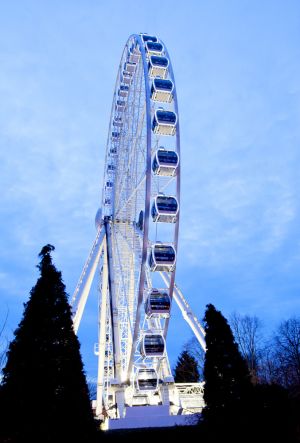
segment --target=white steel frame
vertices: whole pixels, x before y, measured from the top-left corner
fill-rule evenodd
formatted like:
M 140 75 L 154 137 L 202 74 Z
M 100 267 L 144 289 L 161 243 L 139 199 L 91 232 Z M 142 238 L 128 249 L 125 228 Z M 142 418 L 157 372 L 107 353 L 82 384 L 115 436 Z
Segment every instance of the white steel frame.
M 160 380 L 158 392 L 146 392 L 146 404 L 164 404 L 169 401 L 166 393 L 173 380 L 166 351 L 163 358 L 153 357 L 143 357 L 139 351 L 139 343 L 145 333 L 162 334 L 166 340 L 170 318 L 163 317 L 147 318 L 143 307 L 146 295 L 152 287 L 161 287 L 161 278 L 171 299 L 174 299 L 203 349 L 205 350 L 204 331 L 181 292 L 175 284 L 175 269 L 171 272 L 150 272 L 147 262 L 151 245 L 159 241 L 172 244 L 177 254 L 179 223 L 179 212 L 176 223 L 153 223 L 150 216 L 150 208 L 153 197 L 162 191 L 167 195 L 175 196 L 180 206 L 180 164 L 177 168 L 177 173 L 171 177 L 155 175 L 151 173 L 151 162 L 156 149 L 162 145 L 169 149 L 175 150 L 180 158 L 180 137 L 178 108 L 175 81 L 170 58 L 163 41 L 164 55 L 169 61 L 167 76 L 173 83 L 174 87 L 172 93 L 173 99 L 169 104 L 164 103 L 164 109 L 175 112 L 177 116 L 176 131 L 175 136 L 161 136 L 153 133 L 152 128 L 153 115 L 161 103 L 151 99 L 151 91 L 152 79 L 148 72 L 148 55 L 145 49 L 145 45 L 140 35 L 132 35 L 127 41 L 121 58 L 115 87 L 107 142 L 102 199 L 102 209 L 96 219 L 97 233 L 96 238 L 72 298 L 74 329 L 77 333 L 96 271 L 100 272 L 98 343 L 96 353 L 98 357 L 98 369 L 96 411 L 97 416 L 105 415 L 114 418 L 123 418 L 125 414 L 125 406 L 133 406 L 144 401 L 134 387 L 135 374 L 138 368 L 154 368 Z M 133 58 L 137 61 L 127 96 L 122 98 L 126 103 L 124 107 L 117 106 L 118 94 L 122 81 L 125 63 Z M 123 124 L 118 129 L 120 136 L 112 136 L 112 132 L 116 132 L 114 125 L 115 118 Z

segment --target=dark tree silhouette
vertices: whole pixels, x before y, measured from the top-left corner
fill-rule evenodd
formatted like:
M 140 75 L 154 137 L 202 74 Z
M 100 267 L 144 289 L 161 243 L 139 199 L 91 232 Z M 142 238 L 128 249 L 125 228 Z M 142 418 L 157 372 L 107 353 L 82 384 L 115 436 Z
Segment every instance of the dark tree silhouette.
M 250 380 L 250 375 L 245 361 L 238 350 L 238 346 L 235 342 L 231 329 L 227 321 L 220 312 L 212 304 L 208 304 L 206 310 L 204 319 L 205 323 L 206 341 L 207 348 L 204 366 L 204 379 L 205 383 L 204 398 L 206 406 L 203 412 L 204 421 L 216 427 L 218 424 L 232 428 L 233 424 L 233 419 L 237 423 L 243 421 L 247 416 L 247 410 L 251 393 L 252 386 Z
M 190 382 L 190 383 L 199 381 L 200 376 L 198 368 L 198 364 L 196 360 L 188 351 L 184 350 L 178 358 L 174 374 L 175 382 L 180 383 Z
M 16 336 L 9 346 L 6 365 L 3 371 L 3 379 L 1 389 L 1 413 L 2 425 L 0 433 L 0 440 L 9 442 L 38 441 L 42 442 L 79 441 L 93 441 L 95 433 L 95 427 L 90 404 L 87 385 L 81 359 L 79 342 L 74 332 L 70 308 L 61 275 L 52 263 L 51 253 L 55 248 L 50 245 L 45 245 L 39 255 L 41 260 L 39 264 L 40 276 L 36 284 L 31 291 L 29 301 L 25 304 L 24 315 L 14 334 Z

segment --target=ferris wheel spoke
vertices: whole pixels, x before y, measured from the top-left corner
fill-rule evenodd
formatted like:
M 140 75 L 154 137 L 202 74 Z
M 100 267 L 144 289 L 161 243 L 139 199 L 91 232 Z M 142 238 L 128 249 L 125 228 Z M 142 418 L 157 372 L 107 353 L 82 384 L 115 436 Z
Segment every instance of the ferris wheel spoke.
M 120 182 L 120 183 L 117 190 L 118 194 L 116 197 L 117 197 L 117 201 L 118 203 L 123 194 L 124 187 L 125 187 L 128 180 L 128 177 L 130 177 L 134 171 L 132 171 L 132 169 L 135 165 L 132 164 L 133 159 L 134 159 L 138 158 L 138 154 L 136 151 L 138 141 L 141 140 L 141 137 L 137 137 L 135 142 L 133 145 L 128 158 L 123 159 L 123 165 L 119 165 L 123 168 L 123 173 L 121 177 L 119 178 Z M 117 203 L 116 208 L 118 211 L 118 205 Z
M 141 233 L 135 228 L 133 224 L 128 223 L 127 225 L 126 223 L 127 234 L 125 235 L 122 231 L 120 227 L 120 226 L 119 222 L 118 224 L 114 226 L 118 226 L 118 231 L 117 231 L 122 237 L 124 241 L 131 250 L 131 252 L 132 256 L 136 255 L 137 251 L 136 250 L 137 241 L 133 241 L 132 244 L 129 243 L 128 238 L 128 234 L 135 240 L 136 237 L 141 238 Z M 138 254 L 140 254 L 142 250 L 142 246 L 140 242 L 138 242 L 139 247 Z
M 127 274 L 130 282 L 129 289 L 129 293 L 127 299 L 127 303 L 131 320 L 131 325 L 135 324 L 134 323 L 135 299 L 135 292 L 138 285 L 139 278 L 140 268 L 136 269 L 136 265 L 139 264 L 139 259 L 142 250 L 138 233 L 136 229 L 131 225 L 127 225 L 126 228 L 127 229 L 126 236 L 122 231 L 119 223 L 118 226 L 118 231 L 116 227 L 119 236 L 122 236 L 122 242 L 128 249 L 128 257 L 123 257 L 123 261 L 121 261 L 121 267 L 123 262 L 128 268 L 128 262 L 130 265 L 126 274 Z M 130 244 L 128 240 L 129 236 L 132 240 Z M 122 269 L 123 273 L 126 269 Z
M 160 192 L 164 192 L 170 185 L 170 184 L 176 180 L 176 178 L 175 177 L 171 177 L 163 186 L 160 190 Z
M 146 177 L 145 172 L 137 185 L 132 191 L 128 198 L 123 202 L 121 207 L 116 211 L 115 216 L 117 219 L 118 217 L 118 216 L 131 200 L 132 199 L 133 199 L 140 187 L 144 185 L 145 183 Z
M 137 148 L 142 137 L 142 132 L 144 127 L 144 123 L 146 110 L 146 105 L 144 104 L 142 112 L 136 125 L 136 132 L 132 137 L 133 143 L 128 158 L 127 163 L 124 167 L 124 172 L 119 179 L 122 180 L 117 190 L 117 203 L 115 209 L 116 212 L 118 212 L 120 201 L 126 182 L 126 178 L 129 173 L 131 169 L 133 160 L 137 157 Z
M 128 263 L 130 268 L 132 252 L 129 250 L 127 254 L 122 247 L 122 257 L 120 251 L 120 250 L 119 241 L 114 241 L 114 247 L 116 252 L 115 256 L 117 259 L 116 267 L 120 270 L 120 274 L 121 278 L 120 285 L 118 289 L 120 291 L 118 296 L 117 296 L 119 308 L 126 309 L 128 318 L 128 329 L 132 335 L 132 327 L 130 315 L 129 310 L 129 304 L 127 295 L 128 293 L 128 289 L 126 284 L 124 280 L 124 275 L 127 275 L 123 271 L 122 267 L 126 259 L 129 259 Z M 114 235 L 115 240 L 117 236 L 117 235 L 115 230 Z M 125 260 L 123 259 L 125 254 Z

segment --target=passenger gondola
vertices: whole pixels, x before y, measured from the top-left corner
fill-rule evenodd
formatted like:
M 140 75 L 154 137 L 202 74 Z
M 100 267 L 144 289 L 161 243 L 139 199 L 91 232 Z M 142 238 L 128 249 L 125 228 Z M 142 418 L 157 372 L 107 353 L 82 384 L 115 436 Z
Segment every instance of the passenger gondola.
M 142 392 L 149 391 L 153 392 L 157 391 L 158 387 L 158 376 L 156 371 L 152 368 L 138 368 L 135 377 L 135 388 L 137 392 Z
M 120 112 L 124 111 L 126 104 L 125 100 L 118 100 L 116 101 L 115 110 L 119 112 Z
M 150 36 L 152 35 L 145 34 L 141 33 L 143 34 L 140 34 L 143 41 L 145 44 L 148 41 L 155 42 L 159 41 L 158 40 L 156 36 Z
M 120 138 L 120 132 L 116 131 L 112 131 L 112 141 L 115 142 L 119 140 Z
M 134 46 L 132 46 L 128 53 L 128 58 L 129 62 L 133 63 L 137 63 L 139 62 L 140 54 L 136 47 Z
M 126 71 L 123 71 L 123 74 L 121 76 L 121 82 L 127 85 L 130 85 L 132 81 L 133 77 L 132 74 Z
M 177 169 L 179 165 L 179 158 L 176 152 L 177 151 L 167 150 L 161 147 L 156 150 L 152 163 L 152 170 L 155 175 L 168 176 L 175 176 L 177 172 Z
M 149 266 L 151 271 L 164 271 L 171 272 L 174 270 L 176 262 L 176 251 L 172 245 L 160 243 L 152 244 L 149 257 Z
M 171 303 L 170 298 L 166 290 L 162 289 L 158 289 L 152 288 L 149 292 L 145 304 L 145 312 L 148 317 L 163 317 L 167 318 L 170 314 L 170 309 Z
M 164 46 L 159 42 L 157 42 L 147 41 L 145 44 L 145 48 L 147 53 L 149 56 L 154 55 L 161 56 L 164 50 Z
M 123 124 L 122 119 L 123 118 L 119 116 L 115 116 L 113 120 L 113 126 L 117 127 L 122 128 Z
M 120 87 L 118 91 L 118 95 L 122 97 L 127 97 L 128 95 L 129 90 L 129 86 L 127 85 L 120 85 Z
M 151 210 L 151 213 L 153 221 L 157 222 L 176 223 L 178 215 L 179 207 L 177 199 L 173 196 L 157 195 L 154 199 Z
M 157 109 L 155 112 L 153 119 L 152 128 L 153 132 L 160 135 L 175 135 L 176 132 L 177 116 L 174 112 L 170 111 L 166 111 L 162 109 Z
M 159 77 L 165 79 L 167 75 L 168 71 L 169 61 L 166 57 L 158 56 L 154 56 L 154 55 L 149 57 L 149 61 L 148 68 L 150 77 Z
M 140 351 L 143 357 L 162 357 L 164 356 L 165 348 L 165 342 L 164 338 L 162 334 L 152 333 L 146 333 L 142 338 L 140 345 Z
M 124 71 L 130 74 L 133 74 L 135 71 L 137 65 L 135 64 L 137 63 L 125 62 L 124 67 Z
M 107 172 L 111 173 L 115 171 L 115 166 L 111 164 L 108 164 L 107 167 Z
M 172 81 L 167 79 L 154 78 L 151 89 L 151 99 L 155 101 L 164 102 L 168 102 L 168 103 L 172 102 L 173 98 L 173 92 L 174 86 Z

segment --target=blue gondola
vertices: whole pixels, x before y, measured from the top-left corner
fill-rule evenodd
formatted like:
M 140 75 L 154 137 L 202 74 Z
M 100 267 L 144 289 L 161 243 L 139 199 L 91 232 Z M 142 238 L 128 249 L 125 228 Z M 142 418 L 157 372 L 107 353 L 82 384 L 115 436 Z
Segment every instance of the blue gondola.
M 174 112 L 170 111 L 166 111 L 162 109 L 157 109 L 154 114 L 153 120 L 152 127 L 153 132 L 160 135 L 175 135 L 176 132 L 177 116 Z
M 148 69 L 150 77 L 155 77 L 166 78 L 168 71 L 169 61 L 166 57 L 158 56 L 154 56 L 154 55 L 149 57 L 149 60 Z
M 135 64 L 137 63 L 125 62 L 124 67 L 124 71 L 130 74 L 133 74 L 135 71 L 137 65 Z
M 120 132 L 116 131 L 112 131 L 112 141 L 116 142 L 117 141 L 120 139 Z
M 152 288 L 147 297 L 145 304 L 145 312 L 148 317 L 158 317 L 156 316 L 165 317 L 169 317 L 170 313 L 170 309 L 171 303 L 170 298 L 166 290 L 162 289 L 158 289 Z
M 151 246 L 149 258 L 149 266 L 151 271 L 164 271 L 171 272 L 174 270 L 176 262 L 176 252 L 173 246 L 168 244 L 157 243 Z
M 155 42 L 159 41 L 158 40 L 156 36 L 152 36 L 147 34 L 142 34 L 144 33 L 140 34 L 142 39 L 144 43 L 148 41 Z
M 154 55 L 156 55 L 161 56 L 164 50 L 164 47 L 161 43 L 157 42 L 147 41 L 145 44 L 145 48 L 149 56 Z
M 106 184 L 106 188 L 109 189 L 113 188 L 113 182 L 111 181 L 107 181 Z
M 132 47 L 128 52 L 128 61 L 132 63 L 139 63 L 140 53 L 136 46 L 132 46 Z
M 116 101 L 115 110 L 119 112 L 120 112 L 124 111 L 126 104 L 125 100 L 118 100 Z
M 110 155 L 113 156 L 117 155 L 117 147 L 114 146 L 110 148 Z
M 140 345 L 140 351 L 143 357 L 162 357 L 164 356 L 165 348 L 165 342 L 164 338 L 162 334 L 146 333 L 142 338 Z
M 155 175 L 168 176 L 175 176 L 177 172 L 177 169 L 179 165 L 179 159 L 178 155 L 175 151 L 167 150 L 161 147 L 155 152 L 152 163 L 152 170 Z
M 125 84 L 126 85 L 130 85 L 132 81 L 133 77 L 134 76 L 130 73 L 126 71 L 123 71 L 122 75 L 121 76 L 121 83 Z
M 111 173 L 115 171 L 115 166 L 111 164 L 108 164 L 107 167 L 107 172 Z
M 110 205 L 111 203 L 111 199 L 109 198 L 105 198 L 104 204 L 106 205 Z
M 137 392 L 145 392 L 149 391 L 154 392 L 158 390 L 158 376 L 156 371 L 152 368 L 138 368 L 135 377 L 135 388 Z
M 113 126 L 117 127 L 122 128 L 123 124 L 122 119 L 123 118 L 119 116 L 115 116 L 113 120 Z
M 127 97 L 128 95 L 129 90 L 129 86 L 127 85 L 120 85 L 120 87 L 118 91 L 118 95 L 122 97 Z
M 157 195 L 154 199 L 151 210 L 151 213 L 153 221 L 157 222 L 176 223 L 178 215 L 179 207 L 177 199 L 173 196 Z
M 113 369 L 113 368 L 110 364 L 110 366 L 105 365 L 104 368 L 104 373 L 105 375 L 110 374 L 112 373 Z
M 172 81 L 167 79 L 154 78 L 151 89 L 151 99 L 155 101 L 164 102 L 168 102 L 168 103 L 172 102 L 173 98 L 173 92 L 174 86 Z

